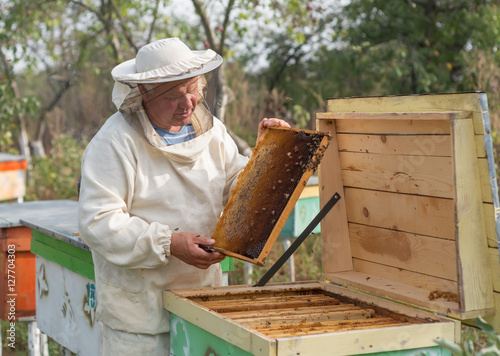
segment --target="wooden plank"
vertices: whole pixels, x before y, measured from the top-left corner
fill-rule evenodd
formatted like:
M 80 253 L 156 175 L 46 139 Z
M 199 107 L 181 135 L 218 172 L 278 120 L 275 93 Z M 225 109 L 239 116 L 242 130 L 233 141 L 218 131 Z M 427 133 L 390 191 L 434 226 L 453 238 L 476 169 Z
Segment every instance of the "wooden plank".
M 476 151 L 479 158 L 485 158 L 487 157 L 486 150 L 485 136 L 483 135 L 477 135 L 475 136 L 476 140 Z
M 298 295 L 294 295 L 278 296 L 253 296 L 252 298 L 230 299 L 226 299 L 202 301 L 198 301 L 198 304 L 202 305 L 208 308 L 215 308 L 221 306 L 245 305 L 260 304 L 278 304 L 290 302 L 302 302 L 307 304 L 309 302 L 326 302 L 336 304 L 340 302 L 332 297 L 319 294 L 317 295 Z
M 254 287 L 246 285 L 236 285 L 212 287 L 206 287 L 183 289 L 179 289 L 168 291 L 182 298 L 188 298 L 194 301 L 199 300 L 214 300 L 218 298 L 228 299 L 229 300 L 233 298 L 239 299 L 246 295 L 250 298 L 261 295 L 284 295 L 309 294 L 313 295 L 320 293 L 324 293 L 325 288 L 324 284 L 318 281 L 301 281 L 288 283 L 287 283 L 285 288 L 283 283 L 269 283 L 262 287 Z
M 325 132 L 331 132 L 332 140 L 326 151 L 319 169 L 320 205 L 324 206 L 336 193 L 340 194 L 341 198 L 321 222 L 322 252 L 323 271 L 332 273 L 339 271 L 345 271 L 352 270 L 352 261 L 346 212 L 346 203 L 340 167 L 340 161 L 338 149 L 335 122 L 331 120 L 317 120 L 318 130 Z
M 204 306 L 211 310 L 219 313 L 223 313 L 239 311 L 245 311 L 266 310 L 271 309 L 292 308 L 296 308 L 308 306 L 326 306 L 336 304 L 339 302 L 331 297 L 331 300 L 305 301 L 298 300 L 286 301 L 280 302 L 279 304 L 273 303 L 254 303 L 234 305 Z
M 337 320 L 350 320 L 357 319 L 355 320 L 371 318 L 374 316 L 374 311 L 367 309 L 361 309 L 359 310 L 335 311 L 326 311 L 314 313 L 302 313 L 298 315 L 279 315 L 245 318 L 230 318 L 233 320 L 245 325 L 255 327 L 263 325 L 290 324 L 297 324 L 305 322 L 319 322 Z
M 457 294 L 458 287 L 456 281 L 444 279 L 405 270 L 396 267 L 392 267 L 382 264 L 361 260 L 353 257 L 354 270 L 369 275 L 395 281 L 400 283 L 407 284 L 413 287 L 423 288 L 429 291 L 439 290 L 442 291 L 451 292 Z
M 371 153 L 399 154 L 421 156 L 419 155 L 446 157 L 451 157 L 451 135 L 392 135 L 360 134 L 352 134 L 338 133 L 337 136 L 339 151 Z
M 459 111 L 443 111 L 435 112 L 437 111 L 419 112 L 361 112 L 359 111 L 343 112 L 330 111 L 325 113 L 317 113 L 317 119 L 328 119 L 332 120 L 337 119 L 360 120 L 383 120 L 428 121 L 435 120 L 448 121 L 466 119 L 471 118 L 471 114 L 469 112 Z
M 495 208 L 493 203 L 483 203 L 483 212 L 485 221 L 487 240 L 488 238 L 488 246 L 498 248 L 498 243 L 496 230 L 495 213 Z
M 345 187 L 354 187 L 410 194 L 424 195 L 448 198 L 454 198 L 452 164 L 451 157 L 418 156 L 398 155 L 372 154 L 345 152 L 340 152 L 340 159 L 342 171 L 342 178 Z
M 499 292 L 500 294 L 500 272 L 499 253 L 498 248 L 494 248 L 490 247 L 489 249 L 488 247 L 488 255 L 491 272 L 492 276 L 493 284 L 493 288 L 495 292 Z
M 168 311 L 174 312 L 178 316 L 198 326 L 203 329 L 208 330 L 215 336 L 225 340 L 225 341 L 253 354 L 261 356 L 276 355 L 276 341 L 261 335 L 256 334 L 255 331 L 243 325 L 235 323 L 228 319 L 221 318 L 217 313 L 201 308 L 194 303 L 186 299 L 181 298 L 169 291 L 163 291 L 163 307 Z
M 481 196 L 484 202 L 493 203 L 493 196 L 488 165 L 488 162 L 486 158 L 481 158 L 477 160 L 480 179 L 481 185 Z
M 495 315 L 489 316 L 484 317 L 485 321 L 492 325 L 497 334 L 500 329 L 500 315 L 497 310 L 500 310 L 500 293 L 495 292 L 494 294 L 494 298 L 497 312 Z M 472 326 L 477 327 L 476 320 L 475 318 L 469 320 L 465 320 L 464 323 Z
M 241 295 L 240 298 L 230 299 L 225 299 L 225 298 L 214 300 L 211 299 L 199 301 L 200 304 L 206 304 L 215 305 L 231 303 L 251 303 L 256 301 L 259 302 L 280 302 L 296 300 L 308 301 L 313 300 L 328 300 L 335 299 L 322 293 L 304 294 L 305 295 L 294 293 L 293 292 L 288 294 L 279 294 L 277 295 L 265 293 L 267 294 L 254 295 L 250 296 Z
M 461 319 L 475 317 L 481 314 L 488 315 L 494 314 L 494 309 L 483 310 L 479 311 L 463 312 L 459 310 L 458 302 L 450 301 L 454 298 L 447 298 L 450 302 L 442 298 L 432 299 L 431 291 L 421 288 L 413 287 L 405 283 L 400 283 L 395 281 L 373 276 L 374 275 L 352 271 L 350 272 L 340 272 L 333 274 L 329 274 L 324 276 L 326 280 L 370 293 L 413 305 Z
M 382 308 L 398 314 L 403 315 L 407 318 L 417 318 L 431 322 L 448 321 L 451 319 L 435 314 L 434 312 L 430 313 L 420 308 L 415 308 L 404 303 L 400 300 L 396 303 L 395 303 L 389 299 L 387 294 L 374 294 L 367 290 L 355 290 L 339 285 L 332 284 L 329 282 L 321 282 L 324 286 L 326 291 L 333 293 L 340 299 L 343 297 L 356 300 L 358 305 L 366 304 L 364 305 L 375 305 L 379 308 Z M 338 278 L 335 276 L 349 276 L 361 279 L 366 279 L 366 277 L 370 275 L 354 272 L 342 272 L 330 275 L 327 277 Z M 378 280 L 380 281 L 375 281 L 375 284 L 383 285 L 384 282 L 391 282 L 383 279 Z M 398 287 L 400 285 L 385 285 L 386 288 Z M 457 336 L 460 340 L 460 334 L 457 328 Z M 453 306 L 453 303 L 448 303 L 447 307 Z M 421 288 L 409 288 L 414 291 Z
M 446 121 L 431 121 L 379 120 L 358 120 L 338 119 L 334 121 L 337 128 L 337 133 L 360 133 L 386 135 L 435 135 L 439 136 L 444 135 L 449 135 L 451 132 L 450 123 Z
M 0 171 L 0 200 L 5 200 L 16 199 L 22 197 L 26 194 L 26 170 L 10 170 L 8 171 Z
M 31 240 L 31 252 L 36 255 L 42 257 L 63 267 L 68 270 L 80 275 L 88 279 L 95 281 L 95 277 L 94 266 L 92 261 L 91 253 L 70 245 L 58 240 L 52 239 L 63 245 L 63 249 L 59 249 L 52 244 L 47 244 L 41 239 L 39 238 Z M 77 253 L 67 253 L 72 251 L 73 247 L 78 250 Z
M 356 310 L 361 308 L 353 304 L 345 303 L 333 305 L 323 306 L 316 306 L 306 307 L 290 308 L 259 310 L 252 311 L 234 312 L 225 313 L 224 316 L 229 318 L 236 319 L 240 319 L 258 317 L 265 316 L 288 315 L 301 315 L 309 313 L 314 313 L 330 311 Z
M 455 221 L 453 200 L 441 198 L 418 196 L 360 189 L 345 188 L 345 197 L 348 221 L 350 222 L 431 236 L 451 239 L 455 239 L 455 229 L 454 225 Z
M 257 331 L 271 338 L 292 337 L 321 333 L 327 333 L 344 332 L 354 330 L 364 330 L 372 328 L 379 328 L 393 326 L 398 326 L 407 325 L 407 323 L 398 322 L 390 318 L 373 318 L 371 319 L 352 320 L 321 322 L 308 322 L 297 324 L 262 325 L 254 327 Z
M 461 311 L 486 310 L 494 307 L 491 273 L 489 267 L 487 245 L 481 188 L 477 155 L 476 150 L 474 128 L 472 120 L 454 121 L 454 133 L 453 137 L 454 147 L 454 160 L 456 175 L 456 189 L 457 195 L 456 199 L 457 229 L 458 271 L 461 281 L 459 292 Z
M 13 248 L 8 245 L 15 245 L 15 252 L 27 251 L 29 252 L 31 248 L 31 229 L 21 226 L 13 226 L 15 227 L 0 228 L 0 250 L 2 253 Z
M 390 355 L 408 356 L 423 353 L 421 354 L 441 355 L 442 349 L 436 347 L 435 339 L 442 338 L 452 341 L 460 342 L 460 338 L 454 339 L 455 328 L 454 323 L 450 322 L 418 325 L 409 325 L 397 327 L 388 327 L 375 329 L 355 330 L 344 333 L 335 333 L 283 338 L 278 338 L 278 353 L 286 355 L 298 355 L 331 356 L 334 349 L 336 355 L 361 355 L 366 354 L 383 355 L 392 354 Z
M 451 240 L 441 239 L 393 230 L 373 227 L 364 225 L 350 224 L 350 232 L 352 256 L 364 260 L 419 273 L 426 274 L 432 276 L 456 281 L 457 277 L 456 260 L 456 251 L 455 242 Z
M 331 99 L 327 100 L 327 111 L 332 112 L 408 112 L 455 111 L 463 111 L 482 112 L 479 97 L 482 93 L 472 92 L 469 93 L 459 93 L 441 94 L 419 95 L 381 96 L 361 97 L 353 98 Z

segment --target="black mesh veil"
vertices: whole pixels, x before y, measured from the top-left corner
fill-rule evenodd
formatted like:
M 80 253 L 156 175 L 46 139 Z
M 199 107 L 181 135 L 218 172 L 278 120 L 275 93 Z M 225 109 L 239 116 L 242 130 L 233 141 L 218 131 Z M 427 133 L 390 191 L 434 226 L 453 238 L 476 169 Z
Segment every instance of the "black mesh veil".
M 216 111 L 219 74 L 220 66 L 218 68 L 212 71 L 201 76 L 201 81 L 202 89 L 200 94 L 204 99 L 202 103 L 209 112 L 214 115 Z

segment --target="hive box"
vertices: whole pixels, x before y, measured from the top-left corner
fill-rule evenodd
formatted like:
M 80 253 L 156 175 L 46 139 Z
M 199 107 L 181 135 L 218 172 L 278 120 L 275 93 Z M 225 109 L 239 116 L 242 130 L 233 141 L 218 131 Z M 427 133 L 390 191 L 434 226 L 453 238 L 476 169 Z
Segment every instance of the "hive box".
M 99 346 L 100 328 L 96 318 L 96 310 L 97 304 L 93 262 L 89 247 L 78 236 L 77 212 L 78 202 L 69 201 L 65 210 L 44 217 L 40 216 L 27 217 L 21 220 L 22 225 L 31 230 L 31 251 L 36 257 L 36 315 L 38 327 L 42 332 L 65 348 L 76 354 L 84 356 L 99 355 Z
M 36 313 L 36 298 L 35 294 L 36 282 L 35 256 L 30 252 L 31 246 L 31 230 L 21 224 L 21 220 L 35 217 L 43 219 L 65 212 L 74 202 L 67 200 L 59 201 L 42 201 L 19 203 L 8 203 L 0 204 L 0 271 L 1 277 L 0 282 L 1 290 L 6 292 L 0 296 L 0 319 L 7 320 L 14 315 L 17 320 L 25 318 L 34 318 Z M 7 300 L 15 299 L 14 314 L 10 314 L 11 308 Z
M 460 339 L 460 320 L 472 320 L 480 315 L 495 323 L 498 306 L 498 273 L 497 226 L 498 198 L 485 93 L 449 94 L 337 99 L 327 100 L 327 112 L 317 115 L 317 130 L 332 134 L 332 140 L 322 160 L 319 171 L 320 204 L 324 205 L 337 191 L 343 197 L 321 223 L 323 281 L 306 284 L 270 284 L 262 289 L 245 286 L 209 289 L 190 289 L 164 292 L 164 307 L 172 313 L 172 350 L 192 350 L 201 335 L 209 341 L 204 350 L 241 355 L 347 355 L 387 353 L 411 356 L 422 350 L 432 355 L 450 354 L 435 344 L 435 339 L 444 338 L 457 343 Z M 308 310 L 298 306 L 272 314 L 290 294 L 317 298 L 319 294 L 362 309 L 346 313 L 339 321 L 324 319 L 329 310 Z M 218 309 L 217 303 L 230 307 L 248 305 L 248 312 Z M 288 326 L 291 312 L 307 313 Z M 389 325 L 377 325 L 377 319 L 390 316 Z M 349 319 L 357 312 L 361 320 Z M 363 328 L 352 327 L 358 322 Z M 288 328 L 292 333 L 281 333 Z
M 27 163 L 26 159 L 22 156 L 10 154 L 0 153 L 0 200 L 22 199 L 26 192 L 26 175 Z

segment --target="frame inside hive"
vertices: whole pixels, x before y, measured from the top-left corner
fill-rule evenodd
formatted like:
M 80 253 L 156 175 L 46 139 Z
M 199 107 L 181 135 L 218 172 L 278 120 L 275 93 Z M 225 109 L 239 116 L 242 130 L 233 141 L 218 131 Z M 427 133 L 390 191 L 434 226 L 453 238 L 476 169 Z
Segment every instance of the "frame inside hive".
M 288 128 L 277 127 L 266 129 L 261 139 L 253 150 L 249 163 L 242 172 L 212 236 L 215 240 L 214 249 L 226 255 L 262 266 L 308 180 L 317 167 L 328 145 L 331 138 L 328 133 Z
M 301 286 L 290 287 L 283 285 L 273 285 L 268 288 L 234 288 L 230 291 L 223 290 L 218 292 L 214 289 L 202 295 L 201 290 L 196 290 L 189 296 L 185 296 L 189 301 L 221 316 L 225 319 L 254 331 L 268 338 L 273 339 L 330 333 L 404 326 L 438 322 L 439 319 L 425 318 L 403 314 L 366 302 L 343 295 L 332 293 L 318 283 L 306 283 Z M 185 294 L 180 290 L 181 295 Z

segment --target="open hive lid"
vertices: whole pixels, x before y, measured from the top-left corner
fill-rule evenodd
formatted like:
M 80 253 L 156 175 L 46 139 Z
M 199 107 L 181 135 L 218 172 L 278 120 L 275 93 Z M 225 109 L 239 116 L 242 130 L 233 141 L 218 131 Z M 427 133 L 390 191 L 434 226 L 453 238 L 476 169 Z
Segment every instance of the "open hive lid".
M 364 291 L 462 319 L 468 319 L 495 313 L 495 302 L 499 289 L 491 265 L 498 266 L 498 221 L 495 212 L 499 211 L 498 196 L 486 98 L 484 93 L 448 94 L 334 99 L 327 100 L 327 113 L 317 114 L 317 129 L 332 132 L 332 141 L 325 153 L 319 171 L 321 206 L 337 191 L 344 197 L 322 221 L 323 257 L 323 278 L 328 281 Z
M 235 187 L 212 236 L 215 241 L 214 249 L 226 255 L 262 266 L 264 262 L 308 180 L 317 167 L 329 142 L 330 138 L 328 133 L 279 127 L 273 127 L 265 130 L 261 139 L 252 151 L 252 155 L 246 167 L 240 174 Z

